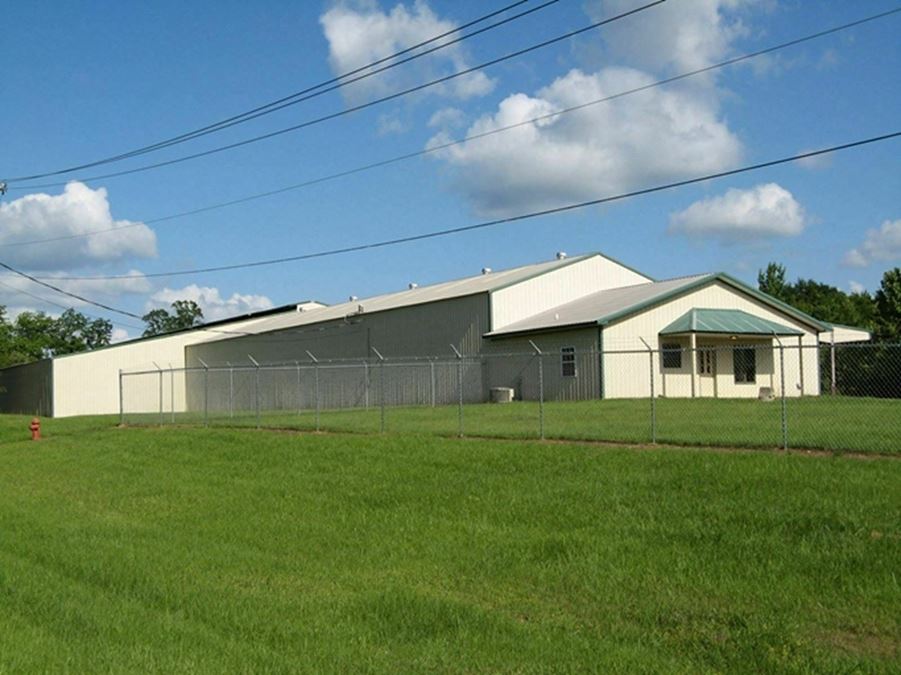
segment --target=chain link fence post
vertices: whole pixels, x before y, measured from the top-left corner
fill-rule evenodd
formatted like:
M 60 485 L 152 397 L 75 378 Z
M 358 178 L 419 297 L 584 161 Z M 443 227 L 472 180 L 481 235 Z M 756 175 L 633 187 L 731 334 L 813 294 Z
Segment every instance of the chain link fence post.
M 318 433 L 320 430 L 320 411 L 321 407 L 320 384 L 319 361 L 309 350 L 306 350 L 306 354 L 310 358 L 314 365 L 314 371 L 315 403 L 315 429 Z
M 463 405 L 464 398 L 463 391 L 463 357 L 460 351 L 451 343 L 451 348 L 456 355 L 457 363 L 457 379 L 458 401 L 458 437 L 464 437 L 464 428 Z
M 163 391 L 163 372 L 159 365 L 155 362 L 152 362 L 158 373 L 158 404 L 159 426 L 164 426 L 164 414 Z
M 385 433 L 386 428 L 385 407 L 385 359 L 375 347 L 370 347 L 379 360 L 379 388 L 380 410 L 380 433 Z
M 370 389 L 371 385 L 369 365 L 368 361 L 364 360 L 363 364 L 364 368 L 364 406 L 367 411 L 370 407 Z
M 640 337 L 641 342 L 644 344 L 648 351 L 649 363 L 649 381 L 650 403 L 650 415 L 651 437 L 651 443 L 656 445 L 657 441 L 656 399 L 654 369 L 654 353 L 652 348 L 644 339 Z
M 124 398 L 124 378 L 123 371 L 119 368 L 119 425 L 124 427 L 125 421 Z
M 543 354 L 539 347 L 531 340 L 528 341 L 534 350 L 538 361 L 538 375 L 539 397 L 539 438 L 543 441 L 545 437 L 544 418 L 544 381 Z
M 301 414 L 303 405 L 302 393 L 302 389 L 301 368 L 299 361 L 295 361 L 296 371 L 297 395 L 297 412 L 298 416 Z
M 170 385 L 170 420 L 172 425 L 174 425 L 176 420 L 175 399 L 175 382 L 174 384 L 175 371 L 172 366 L 171 362 L 169 363 Z
M 207 364 L 198 358 L 204 370 L 204 387 L 203 410 L 204 427 L 209 425 L 209 368 Z
M 787 452 L 789 448 L 788 434 L 787 405 L 785 382 L 785 373 L 784 346 L 780 338 L 774 334 L 774 338 L 779 343 L 780 371 L 781 417 L 782 445 L 782 449 Z
M 256 427 L 261 429 L 261 395 L 260 376 L 261 368 L 259 363 L 254 359 L 252 355 L 248 354 L 248 358 L 252 363 L 255 369 L 254 390 L 254 400 L 256 419 Z
M 436 375 L 435 362 L 433 358 L 429 358 L 430 372 L 430 404 L 432 408 L 436 407 Z
M 228 402 L 229 418 L 233 418 L 234 414 L 234 369 L 231 363 L 227 361 L 229 376 L 229 393 Z
M 831 331 L 830 350 L 830 369 L 831 373 L 830 384 L 830 391 L 832 396 L 837 395 L 836 370 L 836 359 L 835 336 L 834 326 Z

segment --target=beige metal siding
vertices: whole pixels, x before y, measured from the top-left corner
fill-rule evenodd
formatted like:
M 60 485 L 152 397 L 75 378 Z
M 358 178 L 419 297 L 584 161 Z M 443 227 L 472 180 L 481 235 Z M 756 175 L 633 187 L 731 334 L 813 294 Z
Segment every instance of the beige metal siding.
M 650 279 L 602 256 L 594 256 L 496 291 L 492 292 L 492 330 L 497 330 L 533 315 L 593 293 L 608 289 L 647 283 Z
M 785 346 L 785 368 L 786 396 L 801 395 L 800 387 L 803 379 L 803 394 L 819 395 L 819 367 L 817 351 L 817 334 L 813 329 L 722 283 L 716 282 L 711 285 L 652 308 L 604 328 L 604 350 L 605 396 L 613 398 L 648 396 L 650 376 L 630 377 L 629 373 L 648 373 L 649 367 L 647 354 L 633 353 L 646 349 L 642 338 L 656 350 L 665 342 L 679 341 L 669 337 L 659 337 L 659 331 L 693 308 L 736 309 L 803 331 L 801 342 L 805 347 L 801 352 L 796 348 L 800 341 L 795 337 L 780 337 Z M 761 386 L 771 387 L 778 396 L 781 390 L 781 376 L 778 364 L 778 351 L 758 350 L 758 381 L 754 383 L 735 383 L 730 353 L 717 352 L 717 395 L 721 397 L 756 397 Z M 686 352 L 682 368 L 675 372 L 663 369 L 660 358 L 655 363 L 656 394 L 669 396 L 690 396 L 692 391 L 692 356 Z M 696 343 L 726 346 L 734 343 L 719 337 L 699 336 Z M 742 339 L 740 343 L 750 342 L 757 345 L 779 344 L 771 338 L 759 340 Z M 681 338 L 682 345 L 688 347 L 690 343 L 687 338 Z M 694 386 L 696 393 L 701 385 L 695 378 Z
M 156 364 L 163 369 L 185 367 L 185 346 L 219 338 L 227 332 L 238 332 L 253 325 L 261 319 L 252 319 L 225 325 L 207 331 L 203 329 L 120 344 L 88 352 L 57 357 L 53 359 L 53 408 L 55 417 L 95 414 L 115 414 L 119 412 L 119 371 L 153 370 Z M 133 401 L 126 401 L 132 412 L 152 412 L 159 404 L 156 385 L 137 384 L 137 380 L 132 379 L 131 392 L 150 392 Z M 176 412 L 185 410 L 185 386 L 177 377 L 173 383 L 164 382 L 163 392 L 165 409 L 171 409 L 174 397 L 174 407 Z M 149 379 L 157 376 L 143 376 Z
M 162 368 L 178 368 L 184 366 L 184 349 L 186 345 L 209 338 L 204 334 L 186 333 L 169 337 L 162 337 L 79 354 L 58 357 L 53 360 L 54 392 L 54 414 L 58 417 L 92 414 L 114 414 L 119 412 L 119 371 L 154 369 L 154 362 Z M 176 410 L 183 409 L 183 392 L 179 402 L 177 393 Z M 156 405 L 156 398 L 152 397 L 148 405 Z M 131 412 L 147 412 L 142 409 L 135 409 Z M 147 391 L 156 391 L 155 386 Z
M 53 416 L 52 387 L 53 377 L 51 361 L 48 359 L 32 363 L 10 367 L 0 370 L 0 412 L 47 416 Z

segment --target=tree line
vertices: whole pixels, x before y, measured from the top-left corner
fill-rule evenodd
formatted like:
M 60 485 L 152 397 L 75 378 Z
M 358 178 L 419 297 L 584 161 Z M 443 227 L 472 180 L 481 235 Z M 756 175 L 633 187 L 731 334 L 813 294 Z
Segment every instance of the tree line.
M 92 319 L 73 309 L 67 309 L 58 318 L 41 311 L 20 313 L 11 321 L 5 307 L 0 304 L 0 368 L 47 358 L 96 349 L 111 344 L 113 326 L 110 321 L 102 318 Z M 203 324 L 202 310 L 195 302 L 188 300 L 177 300 L 171 304 L 171 311 L 164 309 L 154 309 L 142 317 L 146 327 L 142 336 L 147 337 L 194 327 Z
M 872 332 L 875 342 L 888 343 L 901 342 L 901 268 L 896 267 L 885 272 L 878 290 L 872 294 L 866 291 L 846 293 L 835 287 L 809 279 L 800 278 L 794 283 L 786 282 L 786 268 L 781 264 L 772 262 L 758 272 L 758 289 L 824 322 L 862 328 Z

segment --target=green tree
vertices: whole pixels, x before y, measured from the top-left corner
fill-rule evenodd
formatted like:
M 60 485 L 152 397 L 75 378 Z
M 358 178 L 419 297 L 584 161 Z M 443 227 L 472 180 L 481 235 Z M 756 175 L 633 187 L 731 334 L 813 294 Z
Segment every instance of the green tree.
M 68 309 L 60 317 L 55 318 L 43 312 L 24 312 L 18 315 L 15 322 L 11 323 L 7 320 L 5 308 L 0 313 L 0 360 L 6 365 L 31 361 L 54 356 L 79 352 L 107 345 L 111 342 L 112 325 L 107 319 L 97 319 L 93 320 L 72 309 Z
M 874 331 L 877 323 L 877 306 L 872 296 L 867 292 L 848 294 L 833 286 L 810 279 L 799 279 L 794 283 L 785 282 L 786 272 L 784 266 L 771 261 L 765 269 L 758 272 L 758 286 L 760 290 L 773 296 L 822 321 L 858 327 Z
M 172 312 L 161 308 L 152 310 L 142 317 L 147 327 L 143 333 L 144 337 L 153 336 L 194 327 L 203 324 L 203 316 L 201 308 L 193 300 L 176 300 L 171 304 Z
M 788 301 L 785 296 L 786 284 L 785 278 L 786 274 L 786 268 L 782 265 L 771 261 L 767 266 L 766 270 L 760 270 L 758 273 L 758 288 L 763 292 L 783 301 Z
M 55 335 L 55 319 L 43 312 L 26 312 L 19 313 L 13 325 L 13 359 L 16 363 L 33 361 L 52 356 L 52 348 L 57 342 Z
M 875 303 L 877 310 L 877 322 L 876 329 L 878 338 L 883 341 L 896 342 L 901 341 L 901 268 L 896 267 L 884 273 L 879 290 L 875 294 Z

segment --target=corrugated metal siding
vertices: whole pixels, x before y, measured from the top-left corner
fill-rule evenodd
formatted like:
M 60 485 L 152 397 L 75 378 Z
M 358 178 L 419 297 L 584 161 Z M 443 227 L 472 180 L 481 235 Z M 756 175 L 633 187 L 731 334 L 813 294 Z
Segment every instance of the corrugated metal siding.
M 6 413 L 53 416 L 53 375 L 51 361 L 47 359 L 33 363 L 10 367 L 0 370 L 0 412 Z
M 498 330 L 523 319 L 576 299 L 602 290 L 645 283 L 650 279 L 613 261 L 602 256 L 593 256 L 502 289 L 492 292 L 492 330 Z
M 534 335 L 531 338 L 542 352 L 545 401 L 580 400 L 601 398 L 597 327 Z M 528 336 L 496 339 L 487 342 L 483 357 L 486 368 L 486 387 L 513 387 L 517 399 L 537 400 L 539 395 L 538 374 L 538 357 L 532 355 L 533 349 Z M 561 352 L 562 347 L 574 347 L 576 359 L 576 377 L 566 377 L 562 375 Z
M 452 344 L 465 355 L 479 354 L 483 334 L 488 328 L 488 294 L 480 294 L 372 313 L 365 313 L 312 326 L 294 327 L 268 333 L 209 342 L 187 347 L 188 367 L 199 366 L 201 360 L 211 366 L 249 363 L 248 354 L 261 363 L 279 363 L 308 362 L 307 350 L 320 360 L 337 359 L 375 359 L 373 347 L 387 358 L 417 356 L 453 356 Z
M 786 347 L 786 395 L 799 396 L 802 378 L 805 395 L 819 395 L 819 366 L 816 349 L 817 335 L 807 326 L 721 283 L 716 283 L 604 328 L 604 350 L 605 396 L 612 398 L 649 396 L 649 377 L 631 378 L 628 373 L 648 373 L 649 366 L 646 354 L 613 354 L 609 352 L 637 352 L 646 349 L 641 337 L 657 350 L 663 342 L 679 341 L 670 336 L 660 337 L 658 332 L 694 307 L 737 309 L 802 331 L 801 342 L 806 347 L 800 355 L 797 349 L 798 339 L 790 337 L 781 338 Z M 760 386 L 771 386 L 778 395 L 780 376 L 771 352 L 758 352 L 758 382 L 751 384 L 734 383 L 730 354 L 719 352 L 718 361 L 717 394 L 722 397 L 757 397 Z M 664 371 L 660 360 L 655 363 L 655 378 L 658 384 L 657 393 L 662 393 L 665 373 L 666 396 L 691 395 L 691 356 L 687 354 L 680 372 Z M 720 344 L 715 339 L 698 336 L 698 344 Z M 742 342 L 761 343 L 743 338 Z M 680 341 L 688 348 L 687 338 Z M 696 391 L 701 383 L 695 381 Z M 803 379 L 800 371 L 803 361 Z
M 281 315 L 263 319 L 250 330 L 254 332 L 269 332 L 316 325 L 337 320 L 342 320 L 362 306 L 365 313 L 372 314 L 430 304 L 483 294 L 508 285 L 522 282 L 556 269 L 569 267 L 584 259 L 599 257 L 596 253 L 563 260 L 556 260 L 478 275 L 441 283 L 433 284 L 381 295 L 363 298 L 305 312 Z
M 214 331 L 199 330 L 121 344 L 89 352 L 53 358 L 53 378 L 54 382 L 53 401 L 54 416 L 59 417 L 93 414 L 115 414 L 119 412 L 119 371 L 154 370 L 154 362 L 164 369 L 185 367 L 185 346 L 221 338 L 225 331 L 241 331 L 262 319 L 251 319 L 217 327 Z M 166 410 L 170 408 L 173 397 L 176 411 L 185 410 L 185 390 L 183 381 L 177 380 L 173 383 L 165 382 L 163 389 Z M 147 394 L 148 401 L 129 401 L 135 412 L 150 406 L 158 406 L 158 397 Z M 132 391 L 143 390 L 156 392 L 156 386 L 131 386 Z

